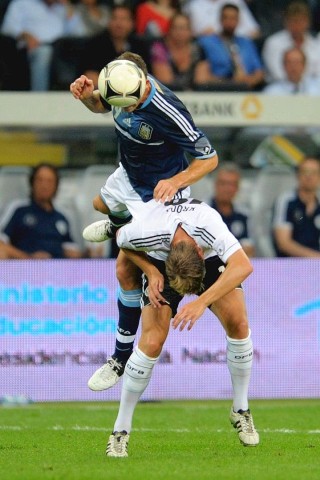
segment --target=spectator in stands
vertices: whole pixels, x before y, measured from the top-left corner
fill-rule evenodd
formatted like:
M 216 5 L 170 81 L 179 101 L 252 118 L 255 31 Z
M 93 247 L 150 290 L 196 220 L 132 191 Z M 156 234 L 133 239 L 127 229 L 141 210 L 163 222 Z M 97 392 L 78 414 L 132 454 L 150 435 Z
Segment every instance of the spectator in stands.
M 127 5 L 124 4 L 113 7 L 108 27 L 105 31 L 91 39 L 88 44 L 83 54 L 83 65 L 81 69 L 89 79 L 94 82 L 94 87 L 97 88 L 99 74 L 102 68 L 108 63 L 113 60 L 124 52 L 129 50 L 142 56 L 148 67 L 150 68 L 150 44 L 143 39 L 137 37 L 134 33 L 134 17 L 132 9 Z
M 58 258 L 81 258 L 80 248 L 72 240 L 68 221 L 63 214 L 55 209 L 53 205 L 53 200 L 58 188 L 59 180 L 58 172 L 55 167 L 49 164 L 43 163 L 36 166 L 31 173 L 29 180 L 31 190 L 30 199 L 13 201 L 7 208 L 0 221 L 0 259 L 26 259 L 35 258 L 39 259 Z
M 186 13 L 190 15 L 193 33 L 195 36 L 217 34 L 221 31 L 220 19 L 221 15 L 221 10 L 225 4 L 230 2 L 224 0 L 190 0 L 190 1 L 185 8 Z M 237 35 L 253 38 L 258 38 L 260 35 L 260 28 L 244 0 L 232 0 L 231 3 L 237 6 L 240 14 L 236 32 Z
M 181 13 L 177 13 L 171 20 L 168 33 L 163 40 L 156 40 L 153 44 L 151 50 L 151 66 L 152 72 L 158 80 L 173 90 L 192 90 L 194 86 L 198 86 L 209 83 L 211 79 L 210 67 L 209 63 L 206 59 L 204 51 L 197 40 L 193 39 L 189 17 Z
M 278 257 L 320 257 L 320 200 L 318 196 L 318 191 L 320 184 L 320 159 L 307 157 L 300 164 L 297 171 L 297 190 L 283 193 L 277 200 L 274 207 L 273 226 L 274 244 Z
M 50 85 L 50 76 L 51 62 L 53 51 L 53 43 L 60 38 L 71 33 L 72 12 L 68 0 L 12 0 L 6 11 L 1 29 L 1 33 L 14 38 L 17 42 L 18 47 L 26 48 L 30 72 L 31 91 L 45 91 L 49 89 Z
M 284 29 L 268 37 L 265 42 L 262 49 L 262 57 L 266 70 L 268 81 L 283 80 L 286 78 L 286 74 L 283 63 L 284 52 L 293 47 L 303 50 L 307 60 L 306 65 L 306 73 L 311 76 L 320 76 L 320 42 L 310 34 L 310 10 L 307 4 L 302 1 L 294 1 L 287 7 L 284 18 Z
M 253 41 L 248 38 L 239 36 L 235 34 L 239 20 L 239 7 L 231 3 L 226 3 L 221 10 L 221 34 L 204 35 L 199 38 L 199 43 L 203 47 L 210 64 L 211 72 L 214 76 L 217 83 L 225 82 L 234 85 L 235 89 L 241 85 L 250 90 L 256 88 L 262 84 L 264 77 L 263 69 L 257 49 Z
M 167 34 L 169 30 L 171 20 L 174 14 L 176 14 L 180 9 L 180 2 L 177 0 L 148 0 L 139 4 L 136 10 L 136 27 L 135 27 L 137 35 L 143 35 L 150 38 L 160 38 Z
M 264 90 L 265 93 L 276 95 L 281 95 L 299 93 L 311 95 L 320 95 L 320 77 L 311 77 L 305 74 L 306 66 L 306 57 L 303 51 L 296 47 L 292 47 L 284 53 L 283 62 L 284 69 L 286 74 L 286 78 L 282 80 L 271 82 Z
M 217 168 L 214 183 L 214 196 L 208 204 L 219 212 L 229 229 L 239 241 L 244 251 L 249 257 L 253 257 L 255 253 L 254 243 L 249 233 L 248 218 L 247 214 L 235 206 L 234 202 L 240 186 L 241 178 L 241 171 L 235 163 L 231 162 L 226 162 Z
M 74 36 L 87 37 L 93 36 L 99 33 L 105 29 L 110 19 L 110 8 L 99 0 L 80 0 L 79 3 L 71 4 L 71 8 L 73 9 L 73 23 L 72 30 Z

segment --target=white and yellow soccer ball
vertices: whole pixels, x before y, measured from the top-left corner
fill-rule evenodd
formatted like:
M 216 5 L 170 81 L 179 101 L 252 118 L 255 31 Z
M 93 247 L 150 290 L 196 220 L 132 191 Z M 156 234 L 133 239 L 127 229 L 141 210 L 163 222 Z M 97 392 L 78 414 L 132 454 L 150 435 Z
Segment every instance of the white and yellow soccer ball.
M 110 105 L 120 107 L 128 107 L 137 103 L 144 93 L 146 85 L 146 78 L 142 70 L 134 63 L 128 60 L 116 60 L 107 64 L 100 72 L 98 80 L 98 87 L 100 94 Z

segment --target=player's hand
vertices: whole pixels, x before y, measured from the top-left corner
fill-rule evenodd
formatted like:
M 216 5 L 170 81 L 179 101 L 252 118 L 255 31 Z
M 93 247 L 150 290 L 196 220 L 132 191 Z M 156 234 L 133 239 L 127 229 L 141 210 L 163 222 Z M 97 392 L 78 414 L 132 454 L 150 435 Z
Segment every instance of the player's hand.
M 179 330 L 182 331 L 187 325 L 187 329 L 190 330 L 198 319 L 199 319 L 206 309 L 206 306 L 199 298 L 189 303 L 184 305 L 178 313 L 174 317 L 172 325 L 175 330 L 180 324 Z
M 90 98 L 92 95 L 94 90 L 94 86 L 93 81 L 84 75 L 82 75 L 74 81 L 70 86 L 70 91 L 76 100 L 77 99 L 84 100 Z
M 158 271 L 154 271 L 152 274 L 148 275 L 148 294 L 151 305 L 156 308 L 160 308 L 162 304 L 161 302 L 166 303 L 168 303 L 161 293 L 163 291 L 164 283 L 164 278 L 162 274 Z
M 154 195 L 153 195 L 155 200 L 162 203 L 170 201 L 173 199 L 178 190 L 178 186 L 177 188 L 174 183 L 171 179 L 165 179 L 159 181 L 154 190 Z

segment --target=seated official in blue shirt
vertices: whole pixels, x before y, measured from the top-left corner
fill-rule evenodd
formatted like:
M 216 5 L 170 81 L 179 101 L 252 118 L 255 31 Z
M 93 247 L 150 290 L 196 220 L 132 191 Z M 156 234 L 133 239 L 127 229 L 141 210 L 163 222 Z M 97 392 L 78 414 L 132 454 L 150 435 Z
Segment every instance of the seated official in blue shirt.
M 65 216 L 54 208 L 53 199 L 57 191 L 59 180 L 58 173 L 54 166 L 43 163 L 34 168 L 29 178 L 31 190 L 30 199 L 13 201 L 7 208 L 0 221 L 0 259 L 23 259 L 36 258 L 40 259 L 57 258 L 78 258 L 82 256 L 80 250 L 71 237 L 69 223 Z
M 246 213 L 238 208 L 234 205 L 234 200 L 239 190 L 241 178 L 241 172 L 238 166 L 232 162 L 225 162 L 217 169 L 214 184 L 214 196 L 209 203 L 211 207 L 218 211 L 231 232 L 237 239 L 240 243 L 243 249 L 249 257 L 255 256 L 255 249 L 253 240 L 249 232 L 250 231 L 248 217 Z
M 318 195 L 318 191 L 320 183 L 320 160 L 316 158 L 305 158 L 298 167 L 297 176 L 298 185 L 296 190 L 291 192 L 285 192 L 276 200 L 274 208 L 273 225 L 273 235 L 276 252 L 278 257 L 320 257 L 320 204 Z

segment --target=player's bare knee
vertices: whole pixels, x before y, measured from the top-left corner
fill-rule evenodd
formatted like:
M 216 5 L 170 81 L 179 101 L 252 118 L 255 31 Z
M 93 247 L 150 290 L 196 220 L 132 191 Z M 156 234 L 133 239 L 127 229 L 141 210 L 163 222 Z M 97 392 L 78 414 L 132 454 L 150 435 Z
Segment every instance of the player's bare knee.
M 106 206 L 99 195 L 95 196 L 92 203 L 94 209 L 104 214 L 109 214 L 110 212 L 109 208 Z
M 248 337 L 249 333 L 249 328 L 247 319 L 245 316 L 243 317 L 236 316 L 232 322 L 228 323 L 227 334 L 230 338 L 239 339 L 243 339 Z
M 164 342 L 159 336 L 154 334 L 155 333 L 151 331 L 146 335 L 144 336 L 143 343 L 143 350 L 149 357 L 154 358 L 158 357 L 161 353 Z
M 125 290 L 132 290 L 141 288 L 141 272 L 132 262 L 128 262 L 123 256 L 119 255 L 116 265 L 116 276 L 119 282 L 121 287 Z

